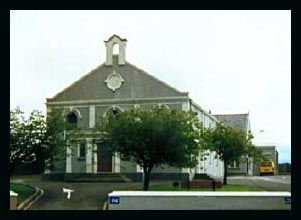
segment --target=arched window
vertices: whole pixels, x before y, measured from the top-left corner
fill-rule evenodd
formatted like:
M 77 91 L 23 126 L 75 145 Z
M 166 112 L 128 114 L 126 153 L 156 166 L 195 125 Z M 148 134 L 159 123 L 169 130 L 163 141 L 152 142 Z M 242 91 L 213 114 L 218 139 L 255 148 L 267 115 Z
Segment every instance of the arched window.
M 77 124 L 78 122 L 81 118 L 81 114 L 79 110 L 72 107 L 68 107 L 70 108 L 65 108 L 63 111 L 62 115 L 65 119 L 65 120 L 71 124 Z
M 117 43 L 113 45 L 113 55 L 119 55 L 119 44 Z
M 67 121 L 72 124 L 77 124 L 78 120 L 78 118 L 76 114 L 72 111 L 71 112 L 67 114 Z
M 121 111 L 120 109 L 116 108 L 109 110 L 112 111 L 112 112 L 116 119 L 118 119 L 120 115 Z
M 118 117 L 118 116 L 122 111 L 123 113 L 123 109 L 121 109 L 121 108 L 117 106 L 114 106 L 107 109 L 107 110 L 103 115 L 103 117 L 106 117 L 108 113 L 111 113 L 117 117 Z
M 168 105 L 159 103 L 154 105 L 151 107 L 154 109 L 169 109 Z
M 118 109 L 112 109 L 112 113 L 116 116 L 119 114 L 120 114 L 121 111 Z

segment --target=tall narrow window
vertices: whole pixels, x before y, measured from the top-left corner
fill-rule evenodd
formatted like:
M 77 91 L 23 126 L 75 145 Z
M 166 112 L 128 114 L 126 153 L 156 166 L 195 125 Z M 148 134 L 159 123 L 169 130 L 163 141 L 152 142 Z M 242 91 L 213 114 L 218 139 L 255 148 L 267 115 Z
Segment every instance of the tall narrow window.
M 84 159 L 86 156 L 86 144 L 84 143 L 80 143 L 78 146 L 78 158 L 80 159 Z

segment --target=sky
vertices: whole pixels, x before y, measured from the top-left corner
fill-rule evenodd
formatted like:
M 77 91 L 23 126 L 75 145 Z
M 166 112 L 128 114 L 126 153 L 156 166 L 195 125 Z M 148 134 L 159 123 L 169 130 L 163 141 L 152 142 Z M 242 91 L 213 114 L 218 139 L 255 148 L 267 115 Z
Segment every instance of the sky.
M 291 10 L 275 11 L 271 10 L 213 11 L 107 11 L 19 11 L 10 11 L 10 109 L 19 106 L 28 116 L 34 108 L 46 113 L 45 98 L 50 98 L 105 61 L 105 48 L 104 41 L 114 34 L 127 39 L 126 56 L 127 61 L 183 92 L 189 92 L 189 96 L 203 108 L 213 114 L 224 114 L 249 113 L 251 126 L 255 144 L 274 144 L 279 152 L 279 162 L 291 162 Z

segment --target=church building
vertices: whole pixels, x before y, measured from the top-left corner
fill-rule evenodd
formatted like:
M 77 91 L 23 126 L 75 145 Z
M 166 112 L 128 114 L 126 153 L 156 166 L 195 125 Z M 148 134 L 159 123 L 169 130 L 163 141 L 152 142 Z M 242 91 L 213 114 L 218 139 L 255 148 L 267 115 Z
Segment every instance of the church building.
M 128 62 L 126 58 L 126 48 L 127 40 L 113 34 L 105 43 L 106 51 L 106 57 L 103 63 L 63 90 L 51 98 L 47 98 L 46 104 L 48 113 L 55 108 L 63 109 L 63 116 L 69 121 L 73 123 L 84 131 L 84 135 L 78 137 L 78 143 L 72 144 L 71 149 L 69 149 L 60 169 L 54 170 L 46 169 L 44 174 L 53 175 L 61 175 L 63 179 L 67 179 L 71 180 L 84 175 L 89 176 L 96 176 L 102 173 L 118 173 L 134 181 L 141 181 L 142 171 L 141 167 L 135 163 L 129 161 L 125 158 L 121 158 L 118 153 L 111 155 L 107 150 L 104 143 L 100 137 L 96 138 L 90 132 L 110 110 L 116 113 L 134 108 L 149 109 L 155 106 L 159 106 L 170 109 L 181 109 L 187 111 L 192 110 L 196 112 L 199 119 L 205 127 L 214 127 L 218 120 L 189 97 L 188 92 L 182 92 L 148 73 L 144 70 Z M 153 169 L 151 179 L 176 179 L 180 177 L 194 176 L 196 174 L 206 174 L 214 178 L 219 179 L 223 178 L 224 167 L 223 162 L 215 157 L 215 152 L 209 152 L 204 161 L 202 158 L 202 152 L 200 152 L 199 163 L 194 169 L 172 167 L 164 165 Z M 119 48 L 115 55 L 115 47 Z

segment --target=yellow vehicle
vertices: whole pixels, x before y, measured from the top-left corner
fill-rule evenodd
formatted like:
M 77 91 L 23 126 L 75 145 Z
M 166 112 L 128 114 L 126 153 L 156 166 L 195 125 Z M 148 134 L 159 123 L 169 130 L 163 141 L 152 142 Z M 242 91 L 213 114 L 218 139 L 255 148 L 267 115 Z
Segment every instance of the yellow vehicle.
M 264 160 L 260 162 L 259 163 L 259 172 L 260 176 L 265 175 L 274 175 L 275 173 L 275 167 L 274 162 L 270 159 L 268 160 Z

